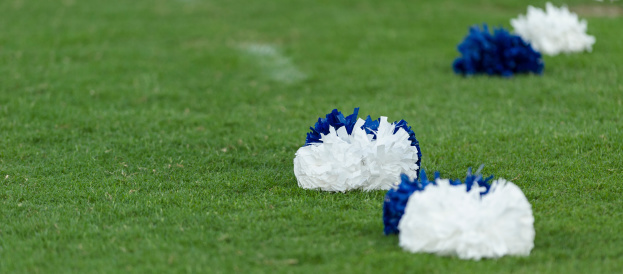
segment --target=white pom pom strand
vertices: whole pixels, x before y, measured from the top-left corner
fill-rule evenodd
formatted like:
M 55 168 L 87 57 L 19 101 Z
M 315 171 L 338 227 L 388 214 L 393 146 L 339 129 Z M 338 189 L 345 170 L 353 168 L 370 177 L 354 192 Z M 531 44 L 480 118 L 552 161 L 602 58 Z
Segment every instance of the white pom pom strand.
M 411 145 L 410 136 L 404 129 L 400 128 L 394 133 L 396 126 L 387 122 L 387 117 L 381 117 L 375 139 L 362 128 L 366 121 L 358 119 L 351 134 L 347 134 L 345 127 L 335 128 L 331 127 L 328 135 L 322 135 L 322 143 L 314 143 L 300 148 L 296 153 L 294 161 L 294 172 L 300 187 L 308 189 L 319 189 L 327 191 L 338 191 L 342 192 L 355 189 L 370 190 L 387 190 L 396 185 L 396 179 L 401 173 L 405 173 L 415 178 L 417 174 L 418 149 Z
M 501 179 L 494 181 L 488 194 L 480 195 L 481 190 L 475 185 L 469 192 L 465 192 L 465 185 L 451 185 L 448 179 L 436 179 L 436 185 L 428 185 L 425 190 L 420 192 L 415 192 L 410 196 L 403 216 L 399 223 L 399 244 L 405 250 L 416 253 L 421 252 L 457 256 L 462 259 L 468 259 L 479 260 L 483 258 L 497 258 L 507 255 L 515 255 L 528 256 L 534 245 L 535 232 L 533 226 L 534 220 L 530 204 L 520 189 L 511 182 Z

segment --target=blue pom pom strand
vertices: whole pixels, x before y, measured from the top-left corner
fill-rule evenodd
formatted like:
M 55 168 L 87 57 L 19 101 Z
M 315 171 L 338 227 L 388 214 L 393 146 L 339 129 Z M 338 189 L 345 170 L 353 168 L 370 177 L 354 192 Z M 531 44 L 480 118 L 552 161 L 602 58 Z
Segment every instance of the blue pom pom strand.
M 395 126 L 394 134 L 398 131 L 399 127 L 405 130 L 409 135 L 409 139 L 411 142 L 411 146 L 415 146 L 417 148 L 418 154 L 418 160 L 416 163 L 418 167 L 421 167 L 421 163 L 422 155 L 418 140 L 417 140 L 413 131 L 410 126 L 408 126 L 406 121 L 402 120 L 398 121 L 400 122 L 395 122 L 396 128 Z
M 424 170 L 422 169 L 418 179 L 412 180 L 405 174 L 401 174 L 401 182 L 397 188 L 391 189 L 386 194 L 383 206 L 383 213 L 384 231 L 385 235 L 394 234 L 399 233 L 398 226 L 399 222 L 403 215 L 409 198 L 414 192 L 424 190 L 428 184 L 434 184 L 434 182 L 428 181 Z
M 468 167 L 467 175 L 463 183 L 461 180 L 450 180 L 450 184 L 454 185 L 458 185 L 465 184 L 466 186 L 466 191 L 470 191 L 475 183 L 479 187 L 483 187 L 486 189 L 479 194 L 483 196 L 490 192 L 489 191 L 491 187 L 489 181 L 493 179 L 494 176 L 492 175 L 486 178 L 484 178 L 480 172 L 484 165 L 481 165 L 479 169 L 476 174 L 472 174 L 472 169 Z
M 326 118 L 319 118 L 317 124 L 316 122 L 315 127 L 310 127 L 311 131 L 307 135 L 305 146 L 314 143 L 322 143 L 321 138 L 321 133 L 325 135 L 330 134 L 330 127 L 337 129 L 343 126 L 345 126 L 348 134 L 351 134 L 354 126 L 357 120 L 359 108 L 355 108 L 354 113 L 346 117 L 339 111 L 335 109 L 330 113 L 326 115 Z
M 375 120 L 372 120 L 370 116 L 368 115 L 362 128 L 366 131 L 367 134 L 372 134 L 374 135 L 373 139 L 376 139 L 376 133 L 380 124 L 380 118 Z
M 401 174 L 401 183 L 395 188 L 388 191 L 385 197 L 383 207 L 383 215 L 384 231 L 385 235 L 395 234 L 399 234 L 398 225 L 404 213 L 409 198 L 415 191 L 424 191 L 427 186 L 431 184 L 435 184 L 435 180 L 440 178 L 439 172 L 435 172 L 435 179 L 432 181 L 428 181 L 425 171 L 422 168 L 419 178 L 412 180 L 405 174 Z M 492 175 L 484 179 L 480 173 L 481 167 L 474 175 L 469 167 L 466 178 L 463 182 L 459 179 L 455 180 L 450 180 L 450 184 L 455 185 L 465 184 L 467 193 L 475 184 L 479 187 L 483 187 L 486 189 L 480 193 L 481 196 L 486 195 L 492 186 L 488 183 L 494 176 Z
M 531 45 L 518 36 L 510 34 L 508 31 L 502 28 L 495 29 L 493 35 L 490 33 L 487 25 L 485 23 L 482 30 L 477 26 L 470 27 L 469 33 L 458 46 L 458 50 L 462 56 L 455 59 L 453 63 L 453 69 L 457 74 L 466 75 L 471 75 L 479 73 L 485 73 L 491 75 L 498 75 L 509 77 L 517 73 L 527 73 L 532 72 L 536 74 L 541 74 L 544 68 L 544 65 L 541 54 L 533 49 Z

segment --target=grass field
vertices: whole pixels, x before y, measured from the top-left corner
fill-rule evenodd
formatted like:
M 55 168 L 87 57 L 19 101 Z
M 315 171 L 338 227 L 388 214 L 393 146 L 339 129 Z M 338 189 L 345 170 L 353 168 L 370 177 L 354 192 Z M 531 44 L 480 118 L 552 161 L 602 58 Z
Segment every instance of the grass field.
M 543 76 L 518 76 L 508 79 L 484 76 L 465 78 L 452 74 L 451 63 L 458 54 L 455 48 L 473 24 L 510 27 L 509 20 L 526 11 L 527 1 L 327 1 L 223 1 L 161 0 L 145 1 L 3 0 L 0 9 L 0 273 L 117 272 L 180 272 L 439 273 L 462 272 L 495 273 L 614 273 L 623 271 L 623 51 L 621 2 L 568 1 L 589 23 L 588 32 L 598 38 L 592 53 L 546 57 Z M 390 120 L 406 119 L 413 128 L 422 147 L 424 168 L 452 178 L 462 178 L 468 167 L 487 164 L 483 172 L 515 181 L 533 205 L 536 232 L 535 247 L 529 257 L 512 257 L 476 262 L 401 251 L 396 236 L 383 236 L 382 211 L 383 191 L 331 193 L 299 189 L 292 170 L 294 153 L 304 142 L 309 126 L 336 107 L 348 114 L 359 106 L 361 115 L 388 116 Z M 544 8 L 544 0 L 532 4 Z

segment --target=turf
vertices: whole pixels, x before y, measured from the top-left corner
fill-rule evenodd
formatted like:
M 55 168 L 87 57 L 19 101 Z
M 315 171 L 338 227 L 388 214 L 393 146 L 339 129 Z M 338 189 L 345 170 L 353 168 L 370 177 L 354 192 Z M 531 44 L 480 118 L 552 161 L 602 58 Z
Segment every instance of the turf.
M 278 1 L 120 1 L 33 1 L 7 0 L 0 4 L 0 273 L 113 272 L 299 272 L 322 273 L 353 272 L 422 272 L 611 273 L 623 271 L 623 124 L 622 41 L 620 37 L 621 13 L 586 13 L 590 33 L 598 38 L 592 53 L 545 57 L 546 67 L 543 76 L 517 76 L 509 79 L 484 76 L 465 78 L 452 74 L 451 63 L 457 54 L 455 47 L 471 25 L 483 23 L 510 28 L 508 20 L 527 10 L 525 1 Z M 304 142 L 308 127 L 335 107 L 346 112 L 360 106 L 360 113 L 409 121 L 422 147 L 424 168 L 452 178 L 463 177 L 468 167 L 486 164 L 484 173 L 513 180 L 524 192 L 534 208 L 536 245 L 529 257 L 511 257 L 477 262 L 401 251 L 396 236 L 384 237 L 381 213 L 384 191 L 331 193 L 299 189 L 292 171 L 294 153 Z M 619 2 L 568 1 L 569 6 L 621 11 Z M 543 8 L 544 0 L 532 3 Z

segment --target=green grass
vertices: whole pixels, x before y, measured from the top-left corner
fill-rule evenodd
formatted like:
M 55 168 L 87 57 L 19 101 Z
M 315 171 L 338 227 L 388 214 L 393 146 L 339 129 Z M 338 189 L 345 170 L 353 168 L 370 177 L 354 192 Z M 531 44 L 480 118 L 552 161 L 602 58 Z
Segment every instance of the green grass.
M 598 38 L 592 53 L 547 57 L 544 76 L 484 77 L 463 78 L 453 74 L 449 65 L 458 54 L 454 48 L 472 24 L 487 23 L 509 27 L 509 19 L 526 12 L 524 1 L 287 1 L 84 1 L 0 1 L 0 272 L 54 273 L 59 272 L 292 272 L 337 273 L 342 272 L 399 273 L 498 272 L 611 273 L 623 271 L 623 101 L 621 17 L 587 16 L 590 33 Z M 468 167 L 486 164 L 484 173 L 513 180 L 524 192 L 534 208 L 536 243 L 530 257 L 512 257 L 476 262 L 401 251 L 397 237 L 382 235 L 381 209 L 384 192 L 328 193 L 298 189 L 291 162 L 311 124 L 335 107 L 347 112 L 358 106 L 361 114 L 408 120 L 421 144 L 424 168 L 454 178 L 462 177 Z M 304 76 L 289 82 L 271 76 L 270 59 L 243 51 L 246 44 L 273 45 Z M 569 5 L 621 6 L 619 2 L 568 1 Z

